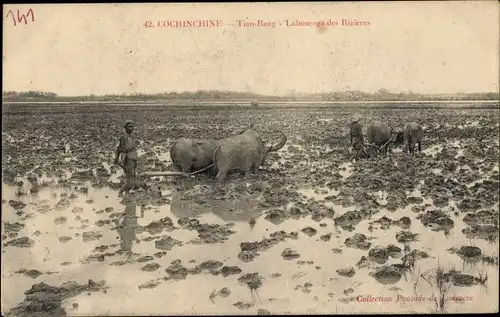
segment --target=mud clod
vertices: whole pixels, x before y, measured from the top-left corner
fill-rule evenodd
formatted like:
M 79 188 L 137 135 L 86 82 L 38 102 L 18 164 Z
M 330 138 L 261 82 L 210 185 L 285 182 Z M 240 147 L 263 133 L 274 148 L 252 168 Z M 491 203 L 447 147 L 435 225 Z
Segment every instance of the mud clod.
M 242 251 L 238 254 L 238 258 L 243 262 L 247 263 L 252 261 L 260 254 L 254 251 Z
M 418 234 L 415 234 L 409 231 L 401 231 L 396 234 L 396 241 L 400 243 L 407 243 L 417 241 Z
M 103 235 L 99 232 L 93 231 L 87 231 L 89 232 L 84 232 L 82 235 L 83 242 L 87 242 L 100 239 L 102 236 Z
M 305 234 L 311 237 L 312 236 L 316 234 L 317 232 L 317 230 L 311 227 L 307 227 L 301 230 L 304 234 Z
M 231 291 L 226 287 L 225 287 L 220 290 L 219 289 L 218 295 L 225 298 L 229 296 L 231 293 Z
M 9 241 L 4 244 L 4 246 L 12 246 L 22 248 L 28 248 L 32 247 L 35 243 L 35 241 L 27 237 L 20 237 L 22 238 L 17 238 Z
M 37 284 L 32 285 L 31 289 L 27 290 L 25 293 L 26 296 L 23 302 L 8 312 L 5 316 L 37 316 L 41 317 L 50 316 L 65 316 L 66 314 L 65 310 L 61 307 L 63 300 L 76 296 L 84 292 L 95 292 L 104 289 L 105 282 L 103 281 L 96 283 L 91 280 L 90 279 L 88 285 L 81 285 L 75 282 L 67 282 L 58 287 L 48 285 L 42 282 Z
M 95 225 L 99 227 L 103 227 L 104 225 L 108 225 L 112 222 L 109 220 L 100 220 L 96 222 Z
M 247 310 L 255 305 L 255 303 L 251 302 L 243 303 L 245 302 L 240 301 L 234 304 L 232 304 L 241 310 Z
M 427 227 L 431 227 L 431 230 L 436 231 L 447 231 L 451 230 L 454 226 L 454 222 L 449 215 L 445 213 L 441 210 L 434 209 L 428 211 L 424 214 L 417 215 L 417 219 L 420 219 L 423 225 Z
M 81 213 L 83 212 L 83 208 L 81 207 L 74 207 L 71 212 L 74 213 Z
M 429 256 L 426 252 L 413 249 L 412 251 L 407 254 L 405 254 L 402 258 L 402 262 L 406 264 L 411 264 L 418 260 L 423 259 L 429 258 Z
M 223 277 L 226 277 L 230 275 L 236 275 L 241 273 L 242 271 L 239 267 L 235 266 L 223 266 L 219 272 L 219 273 L 223 275 Z
M 196 229 L 199 233 L 198 237 L 199 237 L 198 243 L 208 244 L 213 243 L 221 243 L 228 239 L 228 236 L 233 234 L 236 232 L 228 229 L 234 225 L 233 223 L 229 223 L 221 226 L 217 225 L 209 225 L 205 224 L 201 225 Z
M 482 252 L 480 248 L 473 246 L 462 246 L 456 253 L 462 256 L 471 258 L 474 257 L 480 257 L 482 254 Z
M 251 290 L 255 290 L 261 287 L 262 285 L 263 278 L 257 273 L 248 273 L 238 278 L 238 282 L 242 284 L 246 284 Z
M 422 197 L 417 197 L 411 196 L 409 197 L 408 198 L 408 203 L 413 204 L 422 204 L 424 200 L 423 199 Z
M 248 262 L 252 261 L 259 255 L 258 251 L 264 251 L 286 239 L 297 239 L 298 237 L 297 232 L 287 233 L 284 231 L 279 231 L 271 234 L 270 238 L 266 238 L 261 241 L 253 242 L 244 242 L 240 244 L 241 251 L 238 255 L 239 259 L 244 262 Z
M 328 234 L 320 236 L 320 238 L 321 240 L 326 242 L 330 240 L 332 235 L 331 233 Z
M 70 241 L 71 239 L 72 241 L 72 237 L 66 236 L 61 236 L 63 237 L 59 237 L 59 241 L 62 243 L 66 243 Z
M 462 232 L 467 237 L 471 239 L 475 238 L 482 239 L 490 241 L 495 241 L 498 239 L 499 235 L 499 227 L 496 225 L 474 225 L 474 226 L 467 228 L 463 229 Z
M 345 240 L 345 244 L 347 247 L 360 249 L 363 250 L 367 250 L 371 247 L 371 243 L 367 241 L 366 242 L 367 238 L 364 234 L 360 234 L 356 233 L 353 237 L 348 238 Z
M 389 229 L 391 226 L 396 225 L 404 229 L 408 229 L 411 225 L 411 221 L 409 217 L 403 217 L 398 220 L 393 220 L 387 217 L 388 216 L 384 216 L 376 220 L 369 223 L 374 224 L 380 225 L 380 229 L 385 230 Z
M 66 217 L 57 217 L 59 218 L 55 218 L 54 222 L 57 226 L 58 225 L 66 223 L 67 219 Z
M 160 258 L 166 255 L 168 253 L 165 251 L 161 251 L 156 253 L 153 255 L 157 258 Z
M 24 203 L 20 201 L 9 200 L 8 203 L 8 204 L 16 210 L 20 210 L 25 208 L 27 205 Z
M 453 283 L 454 286 L 464 287 L 468 287 L 476 285 L 481 281 L 480 279 L 471 275 L 465 274 L 463 274 L 458 271 L 453 270 L 443 275 L 443 278 L 445 281 Z
M 339 275 L 347 277 L 353 277 L 355 274 L 355 269 L 351 266 L 346 268 L 340 269 L 336 271 Z
M 161 266 L 159 264 L 155 263 L 149 263 L 145 265 L 141 268 L 141 270 L 150 272 L 158 270 Z
M 386 265 L 377 269 L 369 274 L 376 279 L 379 283 L 387 285 L 388 284 L 392 284 L 396 283 L 400 280 L 401 280 L 403 274 L 402 273 L 401 269 L 391 265 Z
M 142 257 L 138 259 L 137 258 L 137 262 L 141 263 L 151 261 L 155 259 L 151 256 L 144 256 Z
M 152 235 L 159 234 L 164 231 L 170 232 L 176 229 L 174 228 L 173 221 L 168 217 L 164 217 L 166 218 L 163 218 L 158 221 L 154 221 L 147 225 L 147 226 L 143 227 L 145 231 L 146 231 Z
M 139 285 L 138 289 L 152 289 L 157 287 L 160 283 L 159 281 L 150 281 L 143 284 Z
M 274 224 L 277 225 L 290 218 L 290 216 L 286 211 L 278 209 L 273 209 L 275 210 L 268 211 L 264 219 L 265 219 Z
M 354 289 L 353 288 L 349 288 L 343 291 L 343 293 L 344 295 L 348 296 L 354 293 Z
M 172 262 L 170 266 L 166 269 L 166 271 L 172 279 L 178 280 L 182 280 L 186 278 L 188 274 L 188 270 L 182 265 L 180 260 L 177 260 Z
M 289 248 L 287 248 L 282 251 L 281 256 L 286 260 L 292 260 L 300 257 L 300 254 L 297 252 Z
M 155 248 L 162 250 L 170 251 L 174 246 L 182 246 L 182 243 L 179 241 L 169 236 L 166 236 L 159 240 L 155 241 Z
M 373 266 L 371 262 L 366 256 L 362 256 L 360 260 L 356 263 L 356 266 L 359 268 L 368 268 L 373 267 Z
M 478 225 L 498 225 L 499 214 L 498 211 L 492 210 L 482 210 L 475 213 L 467 213 L 463 219 L 464 220 L 462 221 L 471 226 Z
M 370 249 L 369 253 L 368 258 L 372 261 L 379 264 L 384 264 L 389 258 L 390 257 L 396 258 L 401 256 L 401 248 L 398 247 L 394 245 L 389 245 L 386 247 L 377 246 L 371 249 Z
M 336 218 L 334 218 L 335 224 L 341 227 L 341 228 L 345 228 L 347 226 L 353 226 L 358 224 L 372 214 L 371 213 L 371 212 L 367 210 L 363 209 L 364 210 L 360 210 L 348 211 Z
M 198 266 L 201 270 L 205 270 L 211 272 L 215 272 L 224 265 L 223 264 L 223 263 L 219 261 L 211 260 L 203 262 Z
M 15 273 L 19 274 L 23 274 L 34 279 L 38 278 L 39 276 L 43 274 L 43 273 L 37 270 L 33 269 L 29 270 L 23 269 L 20 270 Z
M 8 223 L 7 221 L 4 225 L 4 228 L 5 232 L 10 234 L 13 233 L 17 234 L 19 232 L 25 227 L 25 225 L 20 223 Z

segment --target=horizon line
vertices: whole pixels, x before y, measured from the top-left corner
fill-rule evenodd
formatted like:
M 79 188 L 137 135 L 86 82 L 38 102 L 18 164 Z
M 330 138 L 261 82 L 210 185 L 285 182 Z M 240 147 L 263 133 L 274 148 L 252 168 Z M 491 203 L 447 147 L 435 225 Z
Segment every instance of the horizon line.
M 213 89 L 209 90 L 183 91 L 174 91 L 151 93 L 138 92 L 128 93 L 125 92 L 119 93 L 89 94 L 76 95 L 60 95 L 52 91 L 34 90 L 24 90 L 20 91 L 12 90 L 2 90 L 2 97 L 5 97 L 5 93 L 24 94 L 28 93 L 55 94 L 51 97 L 96 97 L 119 96 L 134 96 L 139 95 L 150 96 L 176 94 L 216 93 L 221 93 L 253 95 L 261 97 L 276 97 L 280 98 L 287 97 L 298 97 L 306 95 L 321 95 L 349 93 L 360 93 L 370 95 L 378 95 L 382 94 L 393 95 L 398 95 L 402 94 L 411 95 L 432 96 L 451 95 L 466 95 L 489 94 L 495 94 L 500 95 L 499 91 L 467 92 L 459 92 L 423 93 L 408 91 L 393 92 L 383 88 L 375 92 L 368 92 L 360 90 L 344 90 L 324 92 L 297 92 L 280 95 L 278 94 L 265 94 L 253 92 L 249 92 L 228 90 L 217 90 Z

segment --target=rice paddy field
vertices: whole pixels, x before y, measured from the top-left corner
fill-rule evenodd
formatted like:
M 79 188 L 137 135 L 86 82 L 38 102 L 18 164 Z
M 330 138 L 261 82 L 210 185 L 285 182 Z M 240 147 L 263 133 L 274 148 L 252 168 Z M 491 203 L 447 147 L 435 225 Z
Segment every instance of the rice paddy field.
M 498 310 L 499 162 L 499 101 L 489 104 L 379 104 L 258 106 L 197 105 L 167 106 L 146 104 L 108 105 L 3 105 L 2 154 L 2 314 L 6 316 L 212 314 L 319 314 L 366 313 L 493 312 Z M 179 137 L 222 139 L 252 124 L 267 142 L 275 142 L 280 130 L 288 136 L 286 146 L 268 155 L 266 162 L 256 175 L 231 174 L 221 183 L 202 173 L 194 179 L 155 177 L 138 179 L 143 190 L 120 198 L 117 192 L 125 180 L 121 168 L 113 164 L 113 155 L 125 120 L 134 120 L 136 138 L 140 140 L 140 171 L 172 171 L 169 147 Z M 423 152 L 410 156 L 397 147 L 388 155 L 350 162 L 349 124 L 353 113 L 360 113 L 363 127 L 373 120 L 383 121 L 398 129 L 411 120 L 424 126 Z

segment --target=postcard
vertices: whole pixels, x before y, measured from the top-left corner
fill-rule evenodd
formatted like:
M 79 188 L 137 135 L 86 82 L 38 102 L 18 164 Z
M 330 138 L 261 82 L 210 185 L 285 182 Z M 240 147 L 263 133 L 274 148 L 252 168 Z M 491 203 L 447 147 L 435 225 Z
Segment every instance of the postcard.
M 499 3 L 495 1 L 366 1 L 358 2 L 79 4 L 10 4 L 3 7 L 2 185 L 2 314 L 6 316 L 189 315 L 456 313 L 498 312 L 499 186 Z

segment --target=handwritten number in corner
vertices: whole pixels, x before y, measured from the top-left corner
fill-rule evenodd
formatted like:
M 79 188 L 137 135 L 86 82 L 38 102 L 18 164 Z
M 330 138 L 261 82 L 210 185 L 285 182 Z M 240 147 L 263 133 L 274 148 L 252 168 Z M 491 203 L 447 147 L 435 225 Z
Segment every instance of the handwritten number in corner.
M 7 13 L 6 18 L 11 17 L 13 22 L 14 27 L 18 25 L 16 24 L 23 22 L 26 26 L 28 23 L 28 19 L 31 15 L 31 21 L 34 22 L 35 20 L 35 16 L 33 11 L 31 8 L 25 13 L 27 14 L 21 13 L 19 9 L 15 10 L 17 11 L 17 17 L 11 9 Z

